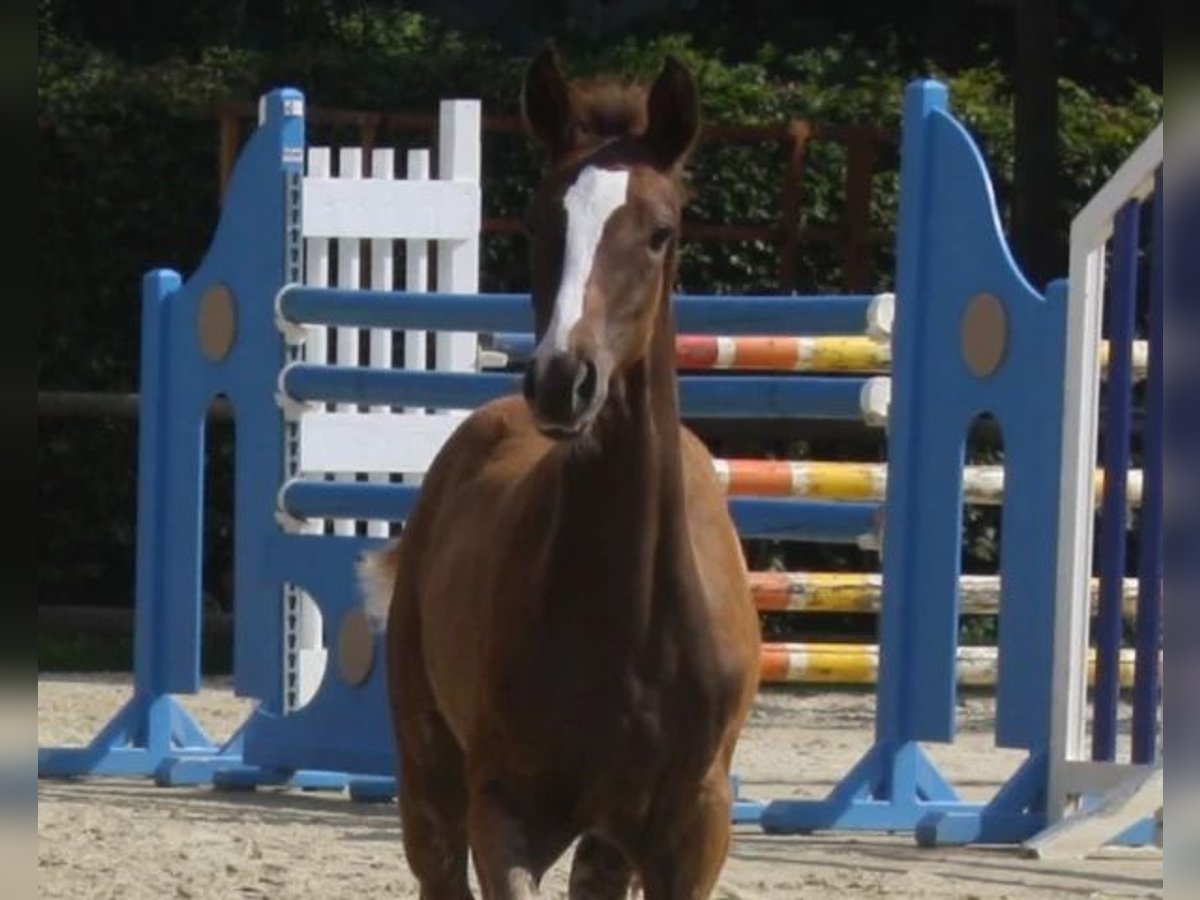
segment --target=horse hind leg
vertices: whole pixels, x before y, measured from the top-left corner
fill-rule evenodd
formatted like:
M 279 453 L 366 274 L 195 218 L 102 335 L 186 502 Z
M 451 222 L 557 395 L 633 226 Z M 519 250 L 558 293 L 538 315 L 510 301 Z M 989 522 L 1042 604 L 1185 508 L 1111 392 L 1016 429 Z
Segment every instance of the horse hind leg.
M 634 874 L 633 869 L 627 858 L 617 847 L 597 836 L 588 834 L 581 838 L 574 853 L 570 875 L 568 895 L 571 900 L 622 900 L 628 896 Z

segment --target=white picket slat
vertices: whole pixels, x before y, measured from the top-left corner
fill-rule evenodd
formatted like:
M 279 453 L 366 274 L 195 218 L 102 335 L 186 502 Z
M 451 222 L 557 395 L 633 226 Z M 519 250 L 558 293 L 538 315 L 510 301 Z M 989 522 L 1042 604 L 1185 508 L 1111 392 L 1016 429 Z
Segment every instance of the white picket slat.
M 434 416 L 390 415 L 315 411 L 302 414 L 299 447 L 301 475 L 325 473 L 424 474 L 443 444 L 464 417 L 462 413 Z
M 394 244 L 391 238 L 376 238 L 371 240 L 369 287 L 373 290 L 386 291 L 394 288 Z M 386 329 L 372 329 L 369 333 L 368 364 L 372 369 L 391 369 L 393 364 L 393 333 Z M 372 151 L 370 176 L 373 183 L 389 183 L 395 180 L 395 154 L 393 148 L 376 148 Z M 390 533 L 390 524 L 382 521 L 369 521 L 365 527 L 369 537 L 387 537 Z M 391 411 L 387 405 L 371 406 L 373 412 L 387 414 Z M 385 474 L 371 475 L 371 480 L 387 482 L 389 476 Z
M 481 103 L 473 100 L 447 100 L 440 103 L 438 178 L 479 185 L 481 172 L 481 149 L 480 145 Z M 456 293 L 473 294 L 479 291 L 479 232 L 477 227 L 467 236 L 439 241 L 437 252 L 437 283 L 439 291 Z M 435 368 L 444 371 L 472 371 L 476 368 L 478 340 L 477 334 L 438 332 L 435 341 Z
M 424 239 L 466 241 L 477 239 L 481 221 L 480 189 L 477 181 L 415 181 L 403 180 L 380 184 L 347 179 L 343 172 L 341 177 L 329 179 L 306 178 L 303 183 L 302 234 L 312 237 L 347 238 Z
M 336 286 L 342 288 L 361 289 L 361 249 L 360 232 L 355 231 L 355 236 L 339 238 L 337 244 L 337 261 Z M 334 330 L 338 366 L 354 366 L 360 364 L 359 341 L 359 328 L 337 326 Z M 362 149 L 357 147 L 343 147 L 339 149 L 337 183 L 349 183 L 362 178 Z M 334 533 L 340 535 L 353 535 L 356 531 L 355 520 L 334 520 Z M 338 411 L 349 412 L 357 408 L 355 404 L 337 404 Z M 344 480 L 354 480 L 353 473 L 340 477 Z M 369 184 L 359 186 L 370 188 Z

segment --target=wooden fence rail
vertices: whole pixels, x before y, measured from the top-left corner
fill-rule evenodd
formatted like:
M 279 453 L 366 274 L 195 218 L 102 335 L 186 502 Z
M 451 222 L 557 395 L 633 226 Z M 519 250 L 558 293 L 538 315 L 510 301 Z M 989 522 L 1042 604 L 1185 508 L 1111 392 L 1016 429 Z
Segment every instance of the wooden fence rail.
M 817 123 L 799 118 L 775 125 L 709 124 L 704 130 L 700 141 L 718 144 L 782 144 L 785 162 L 779 173 L 779 212 L 774 222 L 706 223 L 685 220 L 684 235 L 687 240 L 716 243 L 767 241 L 776 247 L 779 292 L 790 293 L 798 289 L 798 255 L 806 245 L 834 246 L 842 263 L 843 291 L 862 292 L 873 289 L 872 261 L 875 250 L 892 237 L 887 231 L 872 227 L 870 213 L 881 150 L 897 145 L 896 132 L 874 126 Z M 357 145 L 362 147 L 364 161 L 370 161 L 370 150 L 388 138 L 421 133 L 436 156 L 436 115 L 409 111 L 378 111 L 309 107 L 305 120 L 315 129 L 350 129 L 357 132 Z M 811 147 L 818 142 L 834 142 L 845 146 L 847 161 L 844 172 L 844 200 L 840 221 L 832 224 L 803 224 L 803 183 Z M 247 103 L 225 103 L 215 110 L 219 128 L 219 183 L 222 197 L 244 137 L 256 119 L 256 107 Z M 523 129 L 519 116 L 486 113 L 483 118 L 484 142 L 493 136 L 521 134 Z M 483 234 L 506 234 L 520 230 L 518 217 L 485 216 L 482 225 Z

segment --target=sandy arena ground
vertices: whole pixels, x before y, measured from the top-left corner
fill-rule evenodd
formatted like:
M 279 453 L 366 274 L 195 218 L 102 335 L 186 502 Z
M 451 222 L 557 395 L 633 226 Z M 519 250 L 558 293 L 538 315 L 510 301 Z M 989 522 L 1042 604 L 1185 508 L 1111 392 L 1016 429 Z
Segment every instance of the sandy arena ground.
M 38 895 L 45 898 L 116 898 L 166 900 L 196 898 L 354 898 L 416 898 L 416 887 L 403 861 L 394 806 L 360 806 L 341 796 L 269 789 L 253 794 L 228 794 L 205 789 L 162 789 L 141 781 L 99 781 L 68 783 L 41 781 L 38 786 Z M 933 898 L 1162 897 L 1163 861 L 1156 852 L 1118 851 L 1074 864 L 1023 859 L 1014 848 L 921 849 L 909 837 L 829 835 L 779 838 L 739 828 L 716 898 Z M 790 794 L 821 796 L 870 744 L 874 698 L 864 694 L 764 690 L 738 752 L 737 767 L 751 796 L 765 798 Z M 129 694 L 128 678 L 41 676 L 38 691 L 38 745 L 76 745 L 89 740 Z M 991 748 L 989 700 L 969 697 L 961 708 L 959 741 L 952 747 L 931 746 L 931 754 L 967 798 L 987 797 L 1014 768 L 1020 756 Z M 219 681 L 187 704 L 214 736 L 229 734 L 248 709 Z M 567 857 L 545 879 L 544 896 L 564 897 Z

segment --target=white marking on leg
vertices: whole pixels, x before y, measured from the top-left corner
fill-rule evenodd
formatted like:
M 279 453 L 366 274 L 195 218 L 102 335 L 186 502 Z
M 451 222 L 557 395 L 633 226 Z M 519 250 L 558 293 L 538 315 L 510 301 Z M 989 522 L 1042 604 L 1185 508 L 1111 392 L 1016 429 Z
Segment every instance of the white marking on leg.
M 582 170 L 564 196 L 563 202 L 567 217 L 567 224 L 562 275 L 549 328 L 538 350 L 540 355 L 543 348 L 558 352 L 567 351 L 570 331 L 582 317 L 586 285 L 593 269 L 596 253 L 607 221 L 626 201 L 629 172 L 624 170 L 611 170 L 588 166 Z

